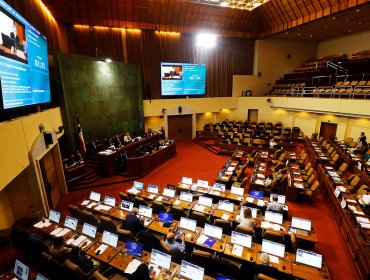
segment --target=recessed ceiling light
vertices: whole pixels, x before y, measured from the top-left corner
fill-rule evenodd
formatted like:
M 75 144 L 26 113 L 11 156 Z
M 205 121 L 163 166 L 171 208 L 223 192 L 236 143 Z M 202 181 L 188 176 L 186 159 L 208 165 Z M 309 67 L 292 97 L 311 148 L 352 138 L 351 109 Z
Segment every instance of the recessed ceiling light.
M 300 32 L 298 35 L 299 36 L 301 36 Z
M 356 12 L 359 12 L 361 10 L 357 9 Z
M 104 60 L 108 63 L 111 63 L 113 61 L 109 58 L 107 58 Z
M 334 20 L 335 20 L 335 17 L 331 18 Z
M 351 31 L 352 30 L 348 30 L 349 34 Z

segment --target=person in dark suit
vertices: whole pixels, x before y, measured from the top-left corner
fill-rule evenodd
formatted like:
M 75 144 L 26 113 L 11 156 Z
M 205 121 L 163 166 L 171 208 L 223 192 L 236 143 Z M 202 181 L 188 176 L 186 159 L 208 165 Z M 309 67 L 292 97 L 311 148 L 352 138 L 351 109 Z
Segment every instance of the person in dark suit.
M 147 264 L 145 263 L 141 263 L 143 264 L 139 265 L 135 272 L 132 273 L 129 277 L 130 280 L 156 280 L 155 273 L 154 271 L 149 272 L 149 269 Z
M 131 231 L 134 235 L 135 235 L 145 228 L 144 227 L 144 226 L 140 219 L 140 218 L 137 217 L 138 211 L 138 209 L 137 208 L 133 208 L 132 212 L 126 216 L 126 218 L 124 224 L 124 229 Z
M 88 273 L 95 268 L 93 267 L 98 265 L 98 263 L 93 264 L 95 263 L 94 262 L 90 257 L 89 255 L 85 255 L 85 254 L 81 252 L 80 248 L 77 246 L 71 250 L 71 254 L 70 259 L 72 262 L 80 267 L 83 272 Z
M 279 277 L 281 277 L 281 274 L 278 269 L 269 265 L 269 255 L 265 253 L 260 254 L 260 258 L 261 264 L 255 264 L 255 275 L 257 275 L 260 273 L 261 273 L 267 276 L 278 279 L 283 279 Z

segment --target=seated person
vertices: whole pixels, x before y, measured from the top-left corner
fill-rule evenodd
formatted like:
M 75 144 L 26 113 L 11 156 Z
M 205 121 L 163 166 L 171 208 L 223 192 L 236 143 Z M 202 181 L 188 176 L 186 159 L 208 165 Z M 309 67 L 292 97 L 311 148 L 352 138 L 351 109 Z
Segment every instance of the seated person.
M 176 240 L 175 235 L 175 234 L 171 232 L 167 234 L 165 243 L 173 250 L 176 250 L 183 253 L 185 252 L 185 248 L 184 233 L 181 233 L 181 236 L 180 234 Z M 178 242 L 179 239 L 182 242 Z
M 265 210 L 270 210 L 279 212 L 283 212 L 283 205 L 279 203 L 278 202 L 278 198 L 275 194 L 275 196 L 273 196 L 273 201 L 269 203 L 268 202 L 267 209 Z
M 138 212 L 138 208 L 135 207 L 130 214 L 126 215 L 126 218 L 124 224 L 124 229 L 131 231 L 134 235 L 135 235 L 145 228 L 139 217 L 137 217 Z
M 90 256 L 82 252 L 81 251 L 79 247 L 76 246 L 72 249 L 71 253 L 70 260 L 75 264 L 79 266 L 83 272 L 88 273 L 93 269 L 99 265 L 99 262 L 96 261 L 90 258 Z
M 368 193 L 358 196 L 358 200 L 360 204 L 367 206 L 370 205 L 370 194 L 366 194 Z
M 254 218 L 252 216 L 252 212 L 250 208 L 245 208 L 243 212 L 241 214 L 240 212 L 239 220 L 240 226 L 242 226 L 250 230 L 254 230 L 254 227 L 256 223 Z
M 71 248 L 64 246 L 64 241 L 63 237 L 56 237 L 53 241 L 53 242 L 49 247 L 49 252 L 51 256 L 61 263 L 62 263 L 70 256 Z
M 265 189 L 270 189 L 271 186 L 273 181 L 273 175 L 271 172 L 266 179 L 265 178 L 264 185 Z
M 143 263 L 139 265 L 135 272 L 134 271 L 131 275 L 130 274 L 128 279 L 133 280 L 156 280 L 155 273 L 153 269 L 149 274 L 149 269 L 147 264 L 145 263 Z
M 68 159 L 67 164 L 67 166 L 71 166 L 75 164 L 76 164 L 76 162 L 75 155 L 73 154 L 71 154 Z
M 277 144 L 273 138 L 272 138 L 269 143 L 270 148 L 274 148 Z
M 255 275 L 257 275 L 260 273 L 273 278 L 280 279 L 280 273 L 278 269 L 269 265 L 269 261 L 270 259 L 268 254 L 266 253 L 262 253 L 260 256 L 260 258 L 261 264 L 255 264 Z
M 125 138 L 123 138 L 125 143 L 131 142 L 132 138 L 131 140 L 131 137 L 128 132 L 127 132 L 124 137 Z
M 83 159 L 81 154 L 79 150 L 76 150 L 76 153 L 75 160 L 78 162 Z

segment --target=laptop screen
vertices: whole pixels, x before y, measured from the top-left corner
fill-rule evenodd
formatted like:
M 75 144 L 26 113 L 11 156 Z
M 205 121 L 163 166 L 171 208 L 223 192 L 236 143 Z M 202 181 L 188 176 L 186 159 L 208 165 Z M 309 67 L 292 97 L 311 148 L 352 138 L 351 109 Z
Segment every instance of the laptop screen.
M 101 194 L 97 192 L 91 191 L 89 199 L 94 201 L 99 202 L 100 200 Z
M 264 195 L 264 192 L 262 191 L 255 190 L 251 190 L 250 193 L 250 197 L 259 199 L 263 199 Z
M 222 233 L 223 229 L 220 227 L 215 226 L 207 224 L 205 224 L 204 229 L 203 231 L 204 235 L 208 236 L 213 237 L 220 240 L 222 239 Z
M 64 226 L 74 231 L 77 229 L 78 221 L 77 219 L 69 216 L 66 216 L 64 224 Z
M 49 220 L 55 222 L 55 223 L 59 223 L 60 221 L 60 213 L 54 210 L 50 210 L 49 215 Z
M 96 227 L 85 222 L 83 225 L 82 232 L 82 234 L 92 238 L 94 239 L 96 235 L 97 231 L 97 227 Z
M 271 222 L 279 224 L 282 224 L 283 222 L 283 214 L 279 213 L 277 213 L 269 211 L 265 211 L 265 220 Z
M 251 248 L 252 246 L 252 236 L 245 234 L 233 231 L 232 230 L 231 238 L 231 242 L 232 244 L 236 244 L 244 247 Z
M 152 249 L 150 261 L 150 263 L 152 263 L 160 267 L 162 267 L 168 270 L 170 269 L 171 263 L 171 255 L 169 255 L 155 249 Z
M 234 212 L 234 204 L 230 202 L 226 201 L 221 201 L 220 199 L 219 204 L 219 209 L 222 210 L 229 212 Z
M 152 208 L 147 207 L 142 205 L 140 205 L 139 208 L 138 214 L 142 216 L 144 216 L 148 218 L 151 218 L 152 216 Z
M 128 201 L 122 200 L 121 203 L 121 209 L 129 212 L 132 212 L 134 205 L 134 203 Z
M 105 244 L 113 247 L 116 248 L 118 243 L 118 235 L 107 231 L 104 231 L 103 233 L 102 242 Z
M 179 227 L 185 229 L 189 230 L 193 232 L 197 231 L 196 230 L 196 222 L 197 224 L 196 220 L 189 219 L 187 218 L 181 217 L 180 219 L 180 223 Z
M 163 193 L 164 196 L 171 197 L 173 198 L 175 195 L 175 191 L 174 189 L 164 188 Z
M 198 266 L 183 260 L 181 264 L 180 273 L 180 275 L 188 278 L 192 280 L 203 280 L 204 276 L 204 268 Z
M 125 251 L 126 251 L 130 254 L 134 256 L 141 257 L 142 255 L 143 249 L 143 245 L 140 243 L 132 241 L 127 241 L 125 244 Z
M 115 207 L 116 199 L 113 197 L 109 196 L 105 196 L 104 200 L 104 204 L 112 207 Z
M 243 188 L 232 186 L 231 189 L 231 194 L 240 195 L 238 196 L 243 196 L 244 194 L 244 188 Z
M 292 217 L 291 226 L 295 228 L 301 229 L 309 231 L 311 231 L 311 220 L 299 218 L 297 217 Z
M 192 178 L 187 177 L 183 177 L 182 180 L 182 184 L 192 185 Z
M 14 269 L 14 274 L 19 277 L 23 280 L 28 280 L 29 271 L 29 267 L 27 266 L 17 259 L 16 258 Z
M 47 278 L 41 274 L 39 273 L 38 272 L 35 280 L 48 280 L 48 278 Z
M 285 250 L 285 245 L 275 242 L 273 242 L 269 240 L 263 239 L 262 242 L 262 252 L 264 252 L 273 255 L 283 258 L 284 258 Z
M 183 201 L 192 202 L 193 198 L 193 194 L 188 192 L 181 192 L 179 199 Z
M 240 215 L 242 215 L 242 212 L 243 214 L 245 208 L 247 208 L 251 209 L 252 216 L 253 218 L 257 218 L 258 210 L 257 208 L 249 207 L 245 206 L 241 206 Z
M 270 202 L 274 201 L 273 200 L 273 197 L 276 196 L 278 197 L 278 203 L 283 204 L 285 204 L 285 197 L 284 195 L 276 194 L 271 193 L 270 196 Z
M 161 222 L 168 224 L 171 224 L 173 221 L 173 215 L 171 213 L 163 212 L 159 212 L 158 216 L 158 220 Z
M 208 183 L 210 182 L 202 180 L 198 180 L 197 182 L 197 186 L 199 187 L 208 188 Z
M 143 187 L 145 185 L 141 182 L 134 181 L 133 184 L 133 188 L 134 188 L 141 191 L 142 189 L 143 191 Z
M 151 193 L 158 194 L 159 187 L 154 185 L 149 184 L 147 190 L 147 191 Z
M 198 204 L 199 204 L 210 207 L 212 206 L 212 198 L 203 196 L 200 196 L 198 200 Z
M 214 183 L 213 189 L 218 190 L 222 192 L 223 192 L 227 189 L 226 188 L 225 184 L 218 183 Z
M 301 249 L 297 249 L 296 254 L 296 262 L 299 263 L 305 264 L 311 266 L 321 269 L 322 267 L 322 256 L 323 255 L 308 251 L 306 251 Z

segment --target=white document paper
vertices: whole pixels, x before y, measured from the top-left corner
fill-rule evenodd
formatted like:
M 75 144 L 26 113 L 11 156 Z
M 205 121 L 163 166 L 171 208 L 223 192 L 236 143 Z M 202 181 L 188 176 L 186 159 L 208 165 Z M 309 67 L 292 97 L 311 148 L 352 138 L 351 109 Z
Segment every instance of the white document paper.
M 370 229 L 370 224 L 368 223 L 360 223 L 361 227 L 365 229 Z
M 105 244 L 101 244 L 95 251 L 95 253 L 99 250 L 100 250 L 100 254 L 102 254 L 108 247 L 109 246 Z
M 198 237 L 197 242 L 199 244 L 204 244 L 204 243 L 208 238 L 208 237 L 202 234 Z
M 78 246 L 87 239 L 87 237 L 83 235 L 80 236 L 75 240 L 72 241 L 72 245 L 77 246 Z
M 90 201 L 88 200 L 84 200 L 81 204 L 82 206 L 86 206 Z
M 158 196 L 156 200 L 156 201 L 160 201 L 158 202 L 162 201 L 163 197 L 164 196 Z
M 98 206 L 94 209 L 97 210 L 101 210 L 108 211 L 113 207 L 110 206 L 101 204 L 101 205 Z
M 370 223 L 369 219 L 364 217 L 356 217 L 357 222 L 362 223 Z
M 264 179 L 265 177 L 265 175 L 258 173 L 257 174 L 257 178 L 259 178 Z
M 91 209 L 93 207 L 98 204 L 96 203 L 98 202 L 93 202 L 88 205 L 86 207 Z
M 150 194 L 152 195 L 149 195 L 148 199 L 155 199 L 153 198 L 157 195 L 153 194 Z
M 260 206 L 264 206 L 265 204 L 264 200 L 260 199 L 257 200 L 257 205 Z
M 243 247 L 239 245 L 235 244 L 233 246 L 232 253 L 231 251 L 232 255 L 234 255 L 240 257 L 242 256 L 243 251 Z
M 243 197 L 241 196 L 240 195 L 237 199 L 239 200 L 237 201 L 243 201 Z
M 57 227 L 57 228 L 53 230 L 50 234 L 55 236 L 64 229 L 62 228 Z
M 254 202 L 254 198 L 250 197 L 247 197 L 246 200 L 247 202 L 252 203 Z
M 125 273 L 130 274 L 131 274 L 136 271 L 139 266 L 141 265 L 141 261 L 137 260 L 138 259 L 133 259 L 128 265 L 126 269 L 125 268 Z
M 229 215 L 227 214 L 223 214 L 221 217 L 221 219 L 226 220 L 230 219 L 229 218 Z
M 34 225 L 35 228 L 42 228 L 47 227 L 51 225 L 50 221 L 48 219 L 44 219 L 44 223 L 42 220 Z
M 277 256 L 269 255 L 269 261 L 272 263 L 279 264 L 279 258 Z
M 264 181 L 259 179 L 257 179 L 256 181 L 255 179 L 255 184 L 264 185 Z
M 70 229 L 64 228 L 64 229 L 57 233 L 56 236 L 59 237 L 63 236 L 69 232 L 70 232 Z
M 132 188 L 126 191 L 135 195 L 141 192 L 135 188 Z
M 178 205 L 182 202 L 180 200 L 176 200 L 173 204 L 174 205 Z

